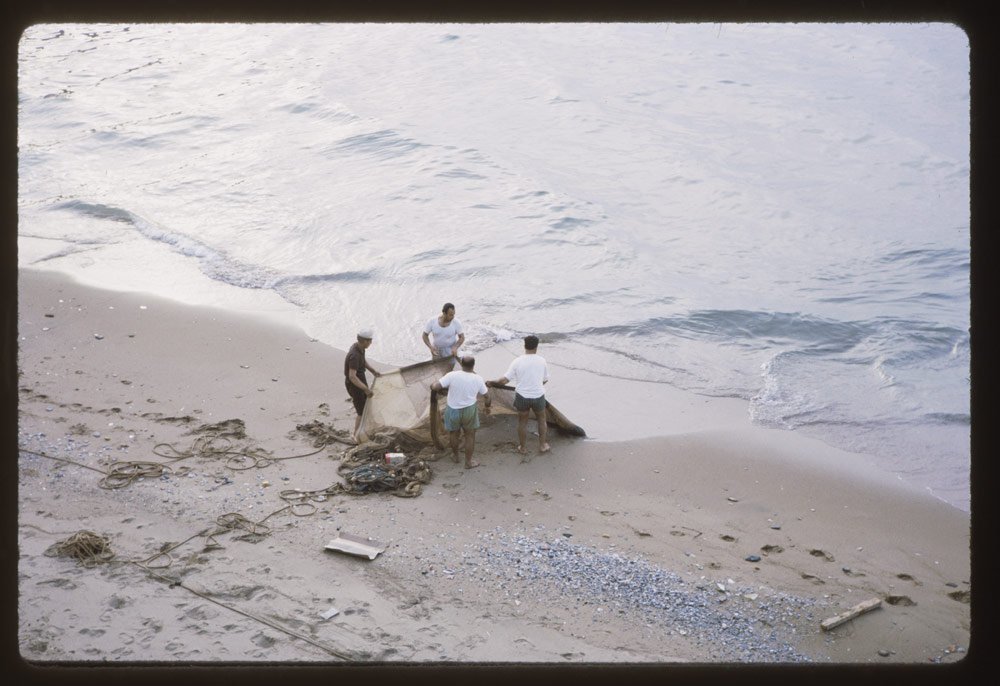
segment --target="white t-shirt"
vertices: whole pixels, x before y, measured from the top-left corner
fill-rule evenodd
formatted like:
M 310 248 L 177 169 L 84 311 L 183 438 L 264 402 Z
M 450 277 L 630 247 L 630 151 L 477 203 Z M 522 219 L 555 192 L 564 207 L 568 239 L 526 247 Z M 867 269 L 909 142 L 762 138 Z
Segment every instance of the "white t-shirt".
M 464 331 L 461 323 L 457 318 L 453 318 L 446 327 L 441 327 L 437 316 L 428 321 L 424 328 L 425 333 L 431 334 L 431 339 L 432 345 L 445 355 L 451 354 L 451 349 L 457 341 L 459 335 Z
M 448 389 L 447 400 L 448 406 L 454 409 L 462 409 L 477 403 L 477 395 L 486 395 L 488 390 L 482 377 L 474 372 L 466 372 L 459 369 L 446 374 L 439 382 L 441 386 Z
M 532 354 L 524 354 L 512 361 L 504 377 L 514 384 L 516 392 L 526 399 L 538 398 L 544 395 L 543 383 L 548 380 L 549 376 L 545 359 L 536 353 Z

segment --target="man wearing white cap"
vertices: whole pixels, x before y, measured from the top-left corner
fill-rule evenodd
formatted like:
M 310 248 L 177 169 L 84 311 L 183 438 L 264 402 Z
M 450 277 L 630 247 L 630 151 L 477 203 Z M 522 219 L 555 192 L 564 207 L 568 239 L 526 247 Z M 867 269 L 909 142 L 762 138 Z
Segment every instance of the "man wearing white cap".
M 373 394 L 366 381 L 365 370 L 371 371 L 374 377 L 382 376 L 366 361 L 365 350 L 371 345 L 373 338 L 373 331 L 369 327 L 359 331 L 357 335 L 357 342 L 352 345 L 345 358 L 344 365 L 345 385 L 357 412 L 354 435 L 356 441 L 361 418 L 367 399 Z

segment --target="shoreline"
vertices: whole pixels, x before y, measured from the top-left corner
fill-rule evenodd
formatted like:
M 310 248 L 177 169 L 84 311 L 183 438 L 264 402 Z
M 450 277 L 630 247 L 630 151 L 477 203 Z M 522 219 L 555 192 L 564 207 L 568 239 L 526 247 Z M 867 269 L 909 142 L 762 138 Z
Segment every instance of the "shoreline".
M 782 647 L 815 662 L 925 663 L 962 661 L 969 647 L 969 514 L 814 439 L 752 426 L 740 402 L 693 402 L 690 393 L 674 394 L 662 424 L 667 433 L 628 440 L 554 440 L 552 453 L 522 462 L 513 452 L 513 423 L 502 416 L 486 421 L 477 438 L 478 469 L 465 471 L 445 458 L 431 461 L 434 478 L 415 499 L 379 494 L 320 502 L 312 516 L 276 516 L 269 536 L 255 543 L 227 538 L 218 549 L 190 544 L 164 574 L 213 598 L 270 618 L 276 629 L 154 580 L 130 565 L 88 569 L 43 553 L 61 536 L 82 527 L 108 535 L 116 552 L 127 559 L 152 554 L 163 541 L 180 541 L 202 530 L 223 512 L 243 511 L 249 519 L 265 517 L 283 505 L 276 493 L 284 488 L 317 489 L 337 481 L 336 466 L 346 445 L 332 444 L 319 454 L 240 472 L 195 456 L 187 475 L 169 474 L 112 491 L 99 489 L 96 472 L 115 460 L 153 459 L 158 444 L 190 445 L 198 429 L 239 418 L 248 441 L 278 456 L 309 452 L 295 426 L 317 420 L 340 432 L 353 428 L 353 412 L 339 377 L 344 353 L 277 322 L 138 294 L 98 290 L 48 272 L 21 269 L 19 273 L 19 431 L 22 451 L 19 461 L 20 649 L 30 660 L 324 661 L 331 655 L 293 633 L 374 661 L 675 662 L 771 661 L 763 646 Z M 714 610 L 686 630 L 669 617 L 641 621 L 624 610 L 600 617 L 563 591 L 524 578 L 546 572 L 540 565 L 509 578 L 508 544 L 526 546 L 542 560 L 572 544 L 577 559 L 594 560 L 581 574 L 597 574 L 618 555 L 676 575 L 686 594 Z M 712 637 L 739 624 L 733 616 L 759 616 L 766 597 L 777 608 L 784 596 L 796 599 L 768 635 L 750 628 L 734 639 L 748 650 L 721 652 Z M 551 396 L 565 414 L 587 428 L 586 374 L 561 374 Z M 376 538 L 388 547 L 375 561 L 361 560 L 322 549 L 339 530 Z M 852 621 L 848 630 L 822 632 L 818 622 L 872 596 L 884 599 L 881 609 Z M 489 377 L 516 353 L 505 343 L 478 355 L 477 371 Z M 620 416 L 648 423 L 627 401 Z M 622 599 L 592 597 L 604 613 Z M 89 467 L 53 462 L 59 456 Z M 339 616 L 318 618 L 332 606 Z
M 931 496 L 970 515 L 971 509 L 971 488 L 963 493 L 931 486 L 926 475 L 911 476 L 889 465 L 879 456 L 842 447 L 804 428 L 769 427 L 754 423 L 751 417 L 750 401 L 745 397 L 703 394 L 673 386 L 667 383 L 612 376 L 590 370 L 563 366 L 559 362 L 559 343 L 543 343 L 550 366 L 559 376 L 557 406 L 587 430 L 587 440 L 611 442 L 746 425 L 762 430 L 784 432 L 817 440 L 825 447 L 848 455 L 851 461 L 864 461 L 927 492 Z M 173 286 L 183 297 L 160 295 L 165 289 L 161 283 L 149 293 L 117 289 L 115 280 L 83 278 L 78 274 L 21 266 L 19 273 L 26 271 L 63 276 L 81 287 L 103 291 L 129 293 L 187 308 L 224 312 L 272 327 L 282 327 L 300 331 L 320 345 L 329 347 L 343 354 L 343 350 L 311 330 L 315 323 L 273 293 L 266 291 L 249 295 L 240 288 L 227 284 L 213 292 L 208 304 L 194 304 L 195 290 L 182 281 Z M 519 338 L 495 342 L 490 348 L 473 353 L 479 361 L 476 369 L 486 377 L 498 376 L 512 359 L 521 353 Z M 368 356 L 379 369 L 393 369 L 400 365 L 379 360 L 377 344 Z M 418 362 L 421 358 L 406 361 L 403 365 Z

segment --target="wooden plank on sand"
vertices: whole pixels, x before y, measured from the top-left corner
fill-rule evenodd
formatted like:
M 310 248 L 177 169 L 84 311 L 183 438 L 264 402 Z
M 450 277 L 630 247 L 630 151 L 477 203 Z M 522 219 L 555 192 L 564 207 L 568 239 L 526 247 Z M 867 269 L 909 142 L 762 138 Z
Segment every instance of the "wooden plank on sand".
M 880 598 L 873 598 L 859 603 L 850 609 L 835 616 L 822 621 L 821 626 L 822 630 L 828 631 L 860 615 L 876 608 L 880 607 L 882 602 Z

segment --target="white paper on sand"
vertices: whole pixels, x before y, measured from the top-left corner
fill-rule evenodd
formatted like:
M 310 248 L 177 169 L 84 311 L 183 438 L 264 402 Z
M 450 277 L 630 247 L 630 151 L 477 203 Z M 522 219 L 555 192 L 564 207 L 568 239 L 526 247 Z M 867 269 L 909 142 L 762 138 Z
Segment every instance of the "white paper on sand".
M 385 545 L 369 538 L 365 538 L 346 533 L 339 533 L 337 537 L 331 540 L 325 547 L 326 549 L 339 551 L 354 555 L 366 557 L 369 559 L 373 559 L 380 553 L 384 551 Z

